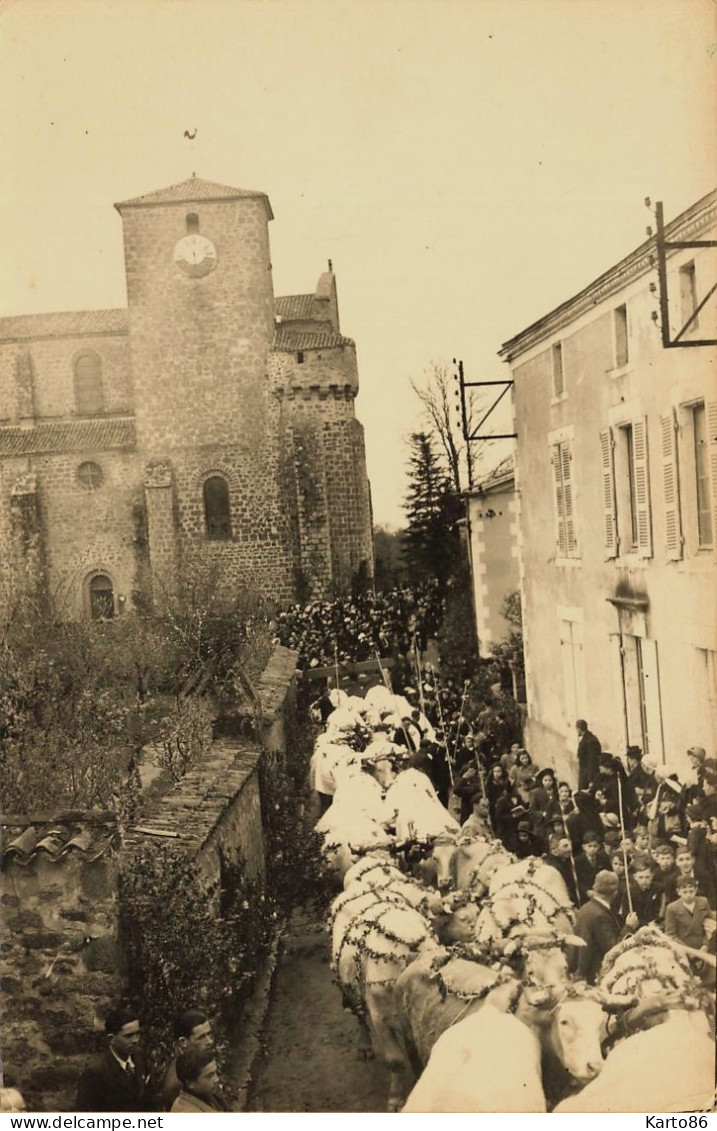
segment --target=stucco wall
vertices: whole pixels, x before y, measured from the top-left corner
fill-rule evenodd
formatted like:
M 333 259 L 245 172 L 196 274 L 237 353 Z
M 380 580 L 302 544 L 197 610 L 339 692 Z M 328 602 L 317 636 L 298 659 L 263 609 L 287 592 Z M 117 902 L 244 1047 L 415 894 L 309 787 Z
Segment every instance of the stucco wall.
M 717 739 L 714 692 L 709 690 L 701 652 L 717 648 L 717 620 L 714 551 L 696 547 L 694 469 L 686 443 L 691 402 L 715 399 L 713 352 L 705 349 L 664 350 L 652 315 L 657 300 L 648 288 L 653 276 L 642 276 L 516 359 L 513 366 L 523 572 L 523 612 L 526 634 L 529 721 L 527 742 L 539 762 L 555 762 L 575 779 L 575 715 L 586 718 L 607 749 L 623 752 L 628 736 L 621 702 L 618 630 L 642 637 L 659 673 L 659 697 L 654 668 L 650 669 L 654 740 L 650 752 L 686 770 L 686 748 L 696 743 L 712 750 Z M 624 549 L 611 560 L 606 553 L 604 493 L 600 430 L 646 417 L 652 540 L 651 556 Z M 666 547 L 665 488 L 663 476 L 661 417 L 675 409 L 679 426 L 681 494 L 685 543 L 681 560 L 673 560 Z M 559 438 L 568 437 L 572 447 L 571 471 L 577 552 L 570 561 L 559 556 L 556 546 L 555 499 L 550 447 Z M 627 303 L 630 360 L 618 369 L 614 360 L 613 311 Z M 565 396 L 553 396 L 551 349 L 556 341 L 562 342 Z M 638 616 L 618 612 L 609 599 L 646 600 L 646 611 Z M 566 692 L 565 647 L 575 652 L 576 674 L 572 693 Z M 618 518 L 625 517 L 627 484 L 617 471 Z M 691 254 L 683 251 L 670 264 L 673 286 L 678 266 Z M 707 279 L 711 265 L 695 255 L 698 273 Z

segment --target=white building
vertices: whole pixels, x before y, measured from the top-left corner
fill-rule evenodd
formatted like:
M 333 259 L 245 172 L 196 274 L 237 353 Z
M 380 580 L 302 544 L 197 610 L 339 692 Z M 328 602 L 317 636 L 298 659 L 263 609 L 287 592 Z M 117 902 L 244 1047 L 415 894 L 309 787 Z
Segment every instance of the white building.
M 648 755 L 686 769 L 685 749 L 698 743 L 714 753 L 717 739 L 717 594 L 714 550 L 717 527 L 717 385 L 715 349 L 708 346 L 662 348 L 655 241 L 651 239 L 563 304 L 504 344 L 500 353 L 512 370 L 517 444 L 516 466 L 528 709 L 528 746 L 539 763 L 551 762 L 575 779 L 575 718 L 586 718 L 605 748 L 622 753 L 627 743 L 637 743 Z M 717 282 L 717 248 L 682 248 L 667 254 L 672 337 Z M 666 226 L 670 242 L 716 240 L 717 192 L 712 192 Z M 714 293 L 684 336 L 685 342 L 717 337 Z

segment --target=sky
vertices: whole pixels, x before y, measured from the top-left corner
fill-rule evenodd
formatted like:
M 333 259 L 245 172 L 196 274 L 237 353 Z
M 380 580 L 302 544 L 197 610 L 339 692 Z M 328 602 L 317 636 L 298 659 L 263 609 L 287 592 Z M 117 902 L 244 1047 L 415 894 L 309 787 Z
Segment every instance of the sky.
M 710 190 L 717 180 L 716 114 L 717 32 L 714 0 L 113 0 L 0 0 L 0 184 L 2 249 L 0 315 L 125 306 L 120 218 L 112 203 L 198 175 L 227 185 L 268 192 L 276 219 L 270 226 L 275 294 L 310 293 L 330 257 L 337 277 L 342 332 L 356 341 L 361 390 L 355 406 L 364 428 L 376 523 L 397 527 L 402 523 L 408 435 L 421 427 L 420 407 L 411 386 L 435 365 L 463 359 L 467 380 L 497 380 L 509 375 L 496 353 L 503 342 L 552 309 L 642 242 L 651 219 L 643 199 L 663 200 L 668 220 Z M 482 445 L 477 458 L 486 469 L 506 454 L 506 440 Z

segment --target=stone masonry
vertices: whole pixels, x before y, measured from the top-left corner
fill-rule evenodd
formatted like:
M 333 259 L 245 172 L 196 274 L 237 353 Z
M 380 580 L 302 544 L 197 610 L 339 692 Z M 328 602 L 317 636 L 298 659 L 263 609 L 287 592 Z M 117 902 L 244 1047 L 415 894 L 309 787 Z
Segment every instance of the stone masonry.
M 359 384 L 354 343 L 340 334 L 336 281 L 331 266 L 321 275 L 314 294 L 274 297 L 267 226 L 273 215 L 266 195 L 193 179 L 116 205 L 123 227 L 128 309 L 0 318 L 0 544 L 14 546 L 14 554 L 0 556 L 0 605 L 21 591 L 63 593 L 62 615 L 99 614 L 92 595 L 95 582 L 110 593 L 114 612 L 161 599 L 180 587 L 189 562 L 206 566 L 226 589 L 248 584 L 285 602 L 301 596 L 347 591 L 359 575 L 373 574 L 371 515 L 362 429 L 353 412 Z M 194 263 L 195 247 L 210 248 L 207 259 Z M 21 554 L 32 555 L 32 569 L 24 569 Z M 181 257 L 188 240 L 189 259 Z

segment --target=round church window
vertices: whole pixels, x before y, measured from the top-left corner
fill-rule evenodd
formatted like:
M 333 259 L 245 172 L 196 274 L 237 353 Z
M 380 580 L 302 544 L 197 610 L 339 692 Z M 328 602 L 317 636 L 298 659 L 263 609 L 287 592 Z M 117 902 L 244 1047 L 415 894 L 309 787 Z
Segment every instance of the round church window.
M 77 478 L 81 485 L 87 490 L 96 490 L 102 483 L 104 478 L 104 474 L 101 467 L 96 463 L 87 461 L 81 464 L 77 471 Z

